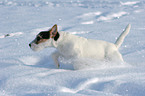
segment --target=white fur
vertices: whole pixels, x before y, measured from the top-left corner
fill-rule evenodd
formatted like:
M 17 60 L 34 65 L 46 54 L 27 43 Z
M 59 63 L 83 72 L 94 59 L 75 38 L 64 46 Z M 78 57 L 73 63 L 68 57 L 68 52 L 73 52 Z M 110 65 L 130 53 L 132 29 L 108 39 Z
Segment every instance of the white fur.
M 46 47 L 54 47 L 58 50 L 52 54 L 53 59 L 57 66 L 58 68 L 59 66 L 58 57 L 61 56 L 62 56 L 67 59 L 74 58 L 90 58 L 101 61 L 103 60 L 118 61 L 123 61 L 123 60 L 122 56 L 118 50 L 118 49 L 122 43 L 125 37 L 129 31 L 131 26 L 130 27 L 130 23 L 126 28 L 125 30 L 120 36 L 117 40 L 115 44 L 111 43 L 105 41 L 97 40 L 88 39 L 74 35 L 64 32 L 59 32 L 60 36 L 58 40 L 56 41 L 52 38 L 43 43 L 38 45 L 36 44 L 34 44 L 34 40 L 31 44 L 33 50 L 38 50 L 42 49 Z

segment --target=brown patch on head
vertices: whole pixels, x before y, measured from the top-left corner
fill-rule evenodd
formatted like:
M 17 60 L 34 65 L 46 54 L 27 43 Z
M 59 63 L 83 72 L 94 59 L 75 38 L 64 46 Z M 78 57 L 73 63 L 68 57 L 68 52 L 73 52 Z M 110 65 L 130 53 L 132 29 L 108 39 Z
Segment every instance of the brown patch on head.
M 48 38 L 46 38 L 46 32 L 42 32 L 44 33 L 40 32 L 37 36 L 35 40 L 35 43 L 38 44 L 45 42 L 48 40 L 50 39 Z M 43 34 L 43 35 L 42 36 L 42 34 Z
M 48 31 L 43 31 L 38 34 L 34 42 L 36 43 L 34 44 L 39 44 L 45 42 L 50 39 L 52 38 L 56 41 L 57 41 L 60 35 L 59 34 L 57 30 L 57 25 L 56 24 Z
M 44 31 L 40 32 L 37 36 L 38 37 L 39 36 L 41 38 L 45 39 L 49 39 L 50 37 L 50 32 L 48 31 Z
M 36 41 L 36 44 L 38 44 L 46 42 L 48 39 L 41 39 L 38 41 Z

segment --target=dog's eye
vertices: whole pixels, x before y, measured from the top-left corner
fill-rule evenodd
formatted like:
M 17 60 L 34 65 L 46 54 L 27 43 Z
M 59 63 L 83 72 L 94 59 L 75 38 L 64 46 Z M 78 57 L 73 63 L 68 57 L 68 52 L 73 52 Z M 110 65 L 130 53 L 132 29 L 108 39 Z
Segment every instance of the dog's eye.
M 37 37 L 36 40 L 38 41 L 42 38 L 39 37 Z
M 45 39 L 49 39 L 50 36 L 48 34 L 46 35 L 42 35 L 42 38 Z
M 43 31 L 42 33 L 41 31 L 39 35 L 44 39 L 49 39 L 50 37 L 50 33 L 46 31 Z

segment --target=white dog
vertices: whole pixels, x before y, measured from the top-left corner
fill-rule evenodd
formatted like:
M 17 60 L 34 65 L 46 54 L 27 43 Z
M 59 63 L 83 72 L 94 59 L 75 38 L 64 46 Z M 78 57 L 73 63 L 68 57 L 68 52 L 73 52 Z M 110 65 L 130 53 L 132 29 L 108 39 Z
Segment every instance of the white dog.
M 122 56 L 118 50 L 119 46 L 120 47 L 124 40 L 125 36 L 129 33 L 131 25 L 129 24 L 119 37 L 115 43 L 116 44 L 110 43 L 105 41 L 97 40 L 88 39 L 74 35 L 65 32 L 61 32 L 59 33 L 57 29 L 57 25 L 55 25 L 48 31 L 43 31 L 39 33 L 36 37 L 29 45 L 30 46 L 32 50 L 37 51 L 41 50 L 47 47 L 54 47 L 58 50 L 52 54 L 52 58 L 54 59 L 54 63 L 55 62 L 57 67 L 59 68 L 60 65 L 59 64 L 58 57 L 61 56 L 62 56 L 67 59 L 72 58 L 89 58 L 97 60 L 102 60 L 119 61 L 123 61 L 123 60 Z

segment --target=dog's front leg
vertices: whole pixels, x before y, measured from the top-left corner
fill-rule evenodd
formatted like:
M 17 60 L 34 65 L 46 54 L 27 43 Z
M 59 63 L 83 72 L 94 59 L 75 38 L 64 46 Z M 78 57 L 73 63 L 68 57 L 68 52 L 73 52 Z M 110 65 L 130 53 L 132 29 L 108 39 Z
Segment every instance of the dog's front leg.
M 54 52 L 52 55 L 52 57 L 54 61 L 54 62 L 56 65 L 58 69 L 60 67 L 58 59 L 60 55 L 58 52 Z

